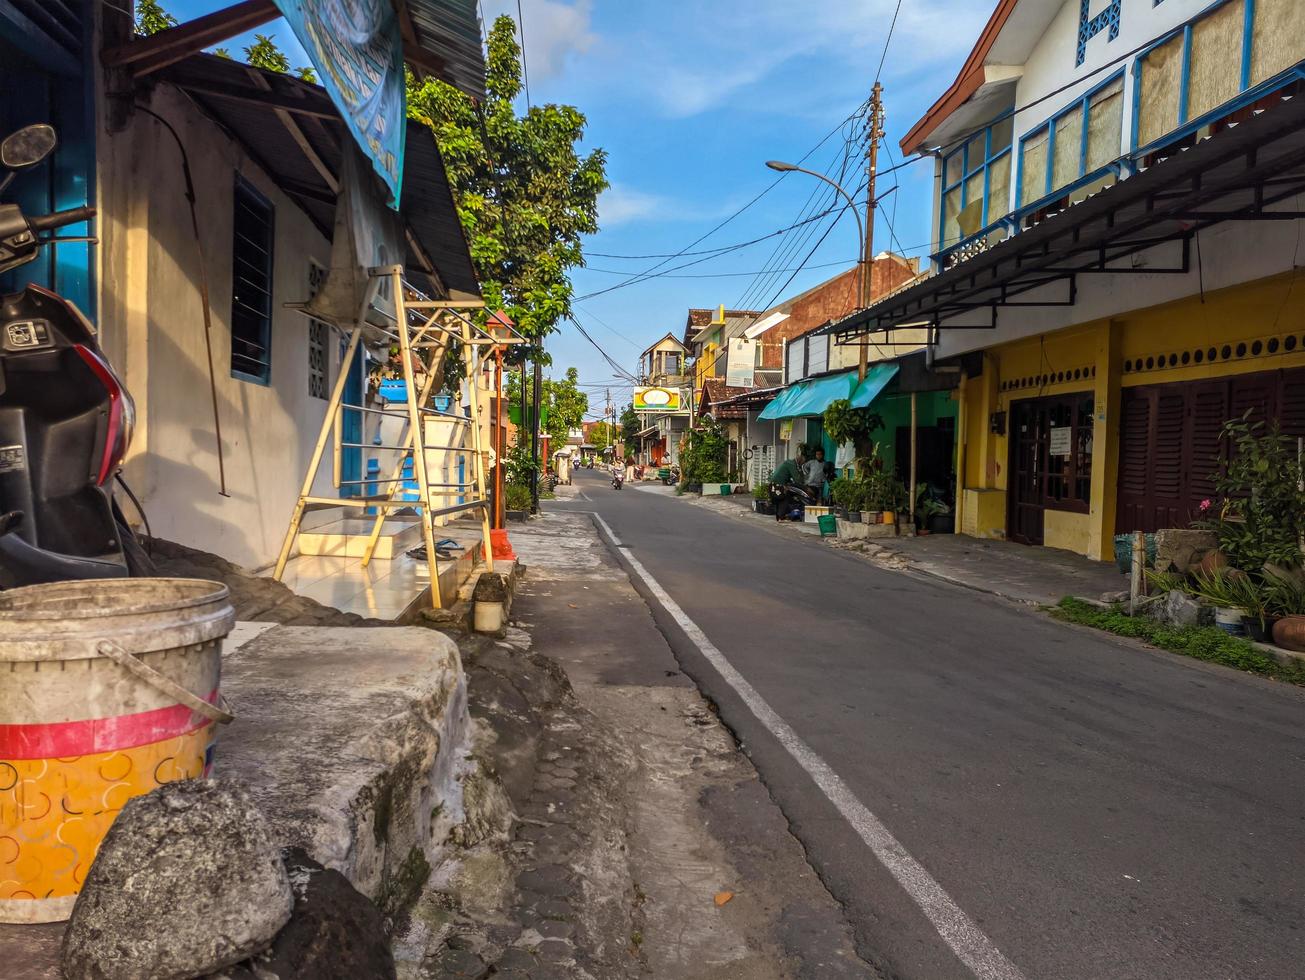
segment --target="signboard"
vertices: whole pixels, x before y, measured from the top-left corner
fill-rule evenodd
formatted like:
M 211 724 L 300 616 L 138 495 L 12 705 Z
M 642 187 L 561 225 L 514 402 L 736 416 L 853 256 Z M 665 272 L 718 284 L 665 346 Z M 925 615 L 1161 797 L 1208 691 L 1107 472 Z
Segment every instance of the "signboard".
M 402 37 L 392 0 L 274 0 L 306 52 L 318 76 L 355 139 L 390 192 L 389 208 L 398 209 L 402 179 L 406 123 L 406 102 Z
M 670 413 L 672 414 L 687 413 L 687 407 L 680 389 L 657 387 L 639 387 L 634 389 L 633 407 L 636 412 Z
M 739 337 L 729 340 L 727 360 L 726 384 L 731 387 L 750 387 L 754 386 L 757 351 L 757 341 Z
M 1071 456 L 1071 426 L 1062 426 L 1060 427 L 1050 427 L 1049 432 L 1049 454 L 1052 456 L 1067 457 Z

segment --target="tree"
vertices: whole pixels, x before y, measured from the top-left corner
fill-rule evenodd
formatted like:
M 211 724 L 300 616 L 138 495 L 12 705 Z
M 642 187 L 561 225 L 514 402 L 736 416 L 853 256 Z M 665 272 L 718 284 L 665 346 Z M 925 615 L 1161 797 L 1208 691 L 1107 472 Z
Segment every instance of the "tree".
M 632 454 L 638 452 L 638 447 L 636 437 L 642 426 L 639 416 L 635 411 L 632 403 L 628 403 L 620 417 L 621 437 L 627 454 Z
M 571 429 L 580 427 L 589 404 L 588 397 L 578 386 L 578 373 L 575 367 L 567 368 L 564 379 L 560 381 L 544 380 L 543 392 L 545 402 L 549 407 L 549 414 L 544 426 L 555 448 L 565 441 L 567 434 Z
M 589 405 L 588 397 L 579 387 L 577 368 L 570 367 L 562 380 L 544 379 L 541 391 L 541 407 L 545 416 L 542 427 L 556 448 L 564 441 L 570 429 L 580 427 Z M 511 372 L 506 377 L 504 397 L 508 405 L 520 405 L 521 385 L 519 372 Z M 526 376 L 526 399 L 528 405 L 533 405 L 533 378 Z M 530 432 L 522 427 L 521 436 L 528 444 Z
M 521 91 L 521 51 L 516 39 L 516 25 L 509 16 L 499 16 L 488 36 L 487 94 L 482 106 L 440 79 L 408 77 L 408 114 L 432 127 L 440 148 L 488 310 L 505 309 L 523 335 L 536 343 L 513 348 L 512 363 L 539 356 L 541 343 L 571 311 L 572 291 L 568 270 L 583 264 L 582 235 L 597 232 L 597 198 L 608 185 L 605 174 L 606 154 L 601 148 L 581 156 L 576 147 L 583 138 L 587 118 L 574 107 L 554 104 L 531 107 L 520 117 L 513 105 Z
M 590 427 L 587 441 L 601 451 L 605 449 L 613 443 L 615 434 L 611 424 L 599 421 Z
M 255 44 L 244 48 L 247 63 L 252 66 L 285 74 L 290 72 L 290 63 L 288 58 L 277 46 L 271 36 L 255 33 Z
M 135 31 L 138 35 L 149 36 L 178 25 L 177 19 L 163 9 L 158 0 L 137 0 L 136 4 Z

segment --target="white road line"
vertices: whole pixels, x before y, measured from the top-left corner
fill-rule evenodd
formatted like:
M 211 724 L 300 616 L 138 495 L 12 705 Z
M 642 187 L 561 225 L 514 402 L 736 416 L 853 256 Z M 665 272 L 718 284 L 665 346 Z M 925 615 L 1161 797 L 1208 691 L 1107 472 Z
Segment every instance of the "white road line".
M 606 521 L 596 513 L 596 520 L 655 597 L 752 712 L 808 774 L 884 866 L 920 908 L 952 951 L 981 980 L 1025 980 L 1022 971 L 1012 963 L 872 812 L 855 795 L 843 780 L 769 705 L 634 556 L 629 548 L 623 547 Z

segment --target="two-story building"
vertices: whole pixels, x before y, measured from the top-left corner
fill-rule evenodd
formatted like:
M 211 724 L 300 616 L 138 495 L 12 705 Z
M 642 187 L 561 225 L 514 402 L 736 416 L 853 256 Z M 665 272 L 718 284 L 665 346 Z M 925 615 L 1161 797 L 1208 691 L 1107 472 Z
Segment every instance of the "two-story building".
M 1057 547 L 1105 559 L 1116 534 L 1188 525 L 1207 496 L 1226 452 L 1219 429 L 1245 413 L 1279 421 L 1286 433 L 1305 436 L 1305 304 L 1299 287 L 1305 174 L 1305 5 L 1293 0 L 1001 0 L 956 79 L 902 141 L 902 151 L 934 158 L 934 275 L 833 325 L 830 333 L 845 342 L 907 324 L 929 330 L 931 359 L 961 371 L 959 525 L 966 533 Z M 982 357 L 961 368 L 957 355 L 977 353 Z
M 669 332 L 641 353 L 639 375 L 642 385 L 635 393 L 635 407 L 642 425 L 632 441 L 638 446 L 638 459 L 642 465 L 662 466 L 678 459 L 678 445 L 689 422 L 689 399 L 693 379 L 689 348 Z

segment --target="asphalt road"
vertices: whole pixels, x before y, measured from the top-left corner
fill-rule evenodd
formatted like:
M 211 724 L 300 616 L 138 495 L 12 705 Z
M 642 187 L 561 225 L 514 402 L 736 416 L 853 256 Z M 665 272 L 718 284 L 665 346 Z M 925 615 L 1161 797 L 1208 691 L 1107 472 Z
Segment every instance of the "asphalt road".
M 793 754 L 703 652 L 703 646 L 632 573 L 683 667 L 713 701 L 752 759 L 829 890 L 847 908 L 861 954 L 888 976 L 928 980 L 982 976 L 1171 980 L 1305 977 L 1305 694 L 1294 688 L 1114 640 L 959 587 L 882 569 L 808 538 L 631 487 L 616 493 L 599 473 L 578 476 L 585 498 L 549 506 L 598 512 L 632 556 L 817 758 Z M 951 901 L 941 912 L 895 877 L 812 776 L 821 762 L 831 770 Z M 1015 970 L 962 964 L 949 908 L 962 912 L 960 947 L 977 932 Z

